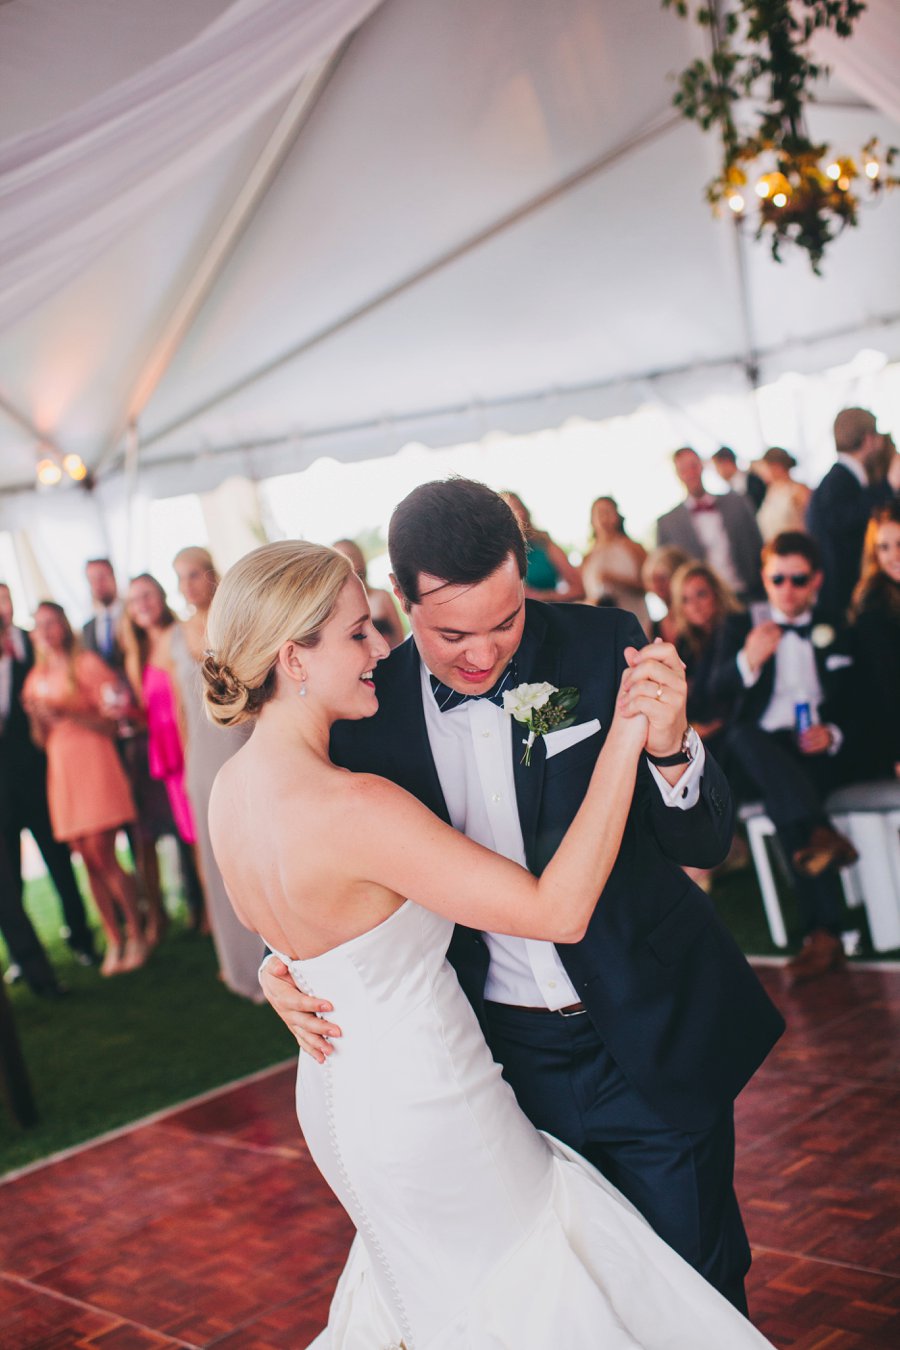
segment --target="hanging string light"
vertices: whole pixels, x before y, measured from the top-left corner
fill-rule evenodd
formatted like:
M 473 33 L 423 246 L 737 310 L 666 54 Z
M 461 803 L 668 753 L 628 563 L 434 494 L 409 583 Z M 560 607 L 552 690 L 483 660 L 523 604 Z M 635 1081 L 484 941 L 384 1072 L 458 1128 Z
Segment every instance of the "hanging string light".
M 62 480 L 63 471 L 55 459 L 47 457 L 40 460 L 37 465 L 36 474 L 39 484 L 45 487 L 54 487 Z
M 755 195 L 756 237 L 768 237 L 773 257 L 780 262 L 782 245 L 792 243 L 808 252 L 813 271 L 818 275 L 825 248 L 846 226 L 857 226 L 859 208 L 900 183 L 891 170 L 899 150 L 893 146 L 882 148 L 875 137 L 863 146 L 858 160 L 835 154 L 827 144 L 813 143 L 805 127 L 804 110 L 811 97 L 809 89 L 826 70 L 809 59 L 808 43 L 818 29 L 832 29 L 839 37 L 848 38 L 865 5 L 859 0 L 735 0 L 726 6 L 715 0 L 693 6 L 693 17 L 710 33 L 711 59 L 697 59 L 681 74 L 674 104 L 705 130 L 718 126 L 724 150 L 722 170 L 707 186 L 706 197 L 717 214 L 724 204 L 738 220 L 748 219 L 753 199 L 748 189 Z M 737 125 L 738 104 L 750 100 L 757 106 L 757 124 L 751 131 Z M 692 9 L 687 0 L 662 0 L 662 5 L 687 18 Z

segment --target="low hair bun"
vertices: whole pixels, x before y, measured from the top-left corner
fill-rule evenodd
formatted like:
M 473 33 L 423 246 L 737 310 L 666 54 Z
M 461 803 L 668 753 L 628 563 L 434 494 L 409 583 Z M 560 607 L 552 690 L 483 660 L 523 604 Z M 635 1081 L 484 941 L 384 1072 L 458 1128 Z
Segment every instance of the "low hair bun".
M 253 712 L 252 692 L 235 674 L 229 665 L 218 660 L 213 651 L 206 651 L 201 666 L 201 672 L 205 683 L 204 698 L 208 714 L 213 721 L 224 726 L 234 726 L 247 719 Z

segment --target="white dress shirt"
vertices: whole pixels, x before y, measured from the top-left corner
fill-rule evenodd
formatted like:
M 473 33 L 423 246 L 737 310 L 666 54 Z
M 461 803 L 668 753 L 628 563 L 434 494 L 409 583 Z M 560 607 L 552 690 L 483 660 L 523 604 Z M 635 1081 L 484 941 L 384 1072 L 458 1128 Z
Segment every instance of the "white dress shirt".
M 432 693 L 427 667 L 421 663 L 421 688 L 428 738 L 451 823 L 471 839 L 522 865 L 527 866 L 515 790 L 511 738 L 524 730 L 508 714 L 487 699 L 473 699 L 448 712 L 441 712 Z M 527 1007 L 563 1008 L 580 1001 L 552 942 L 483 933 L 491 957 L 484 997 L 491 1001 Z M 698 800 L 705 753 L 697 737 L 697 758 L 691 763 L 674 788 L 650 765 L 667 805 L 689 810 Z
M 764 731 L 795 730 L 796 704 L 805 702 L 809 705 L 812 723 L 820 722 L 819 710 L 824 697 L 816 663 L 812 640 L 791 632 L 784 632 L 774 653 L 775 675 L 771 698 L 758 724 Z M 738 668 L 745 687 L 752 687 L 760 678 L 762 667 L 753 673 L 742 649 L 737 656 Z M 773 607 L 770 618 L 780 624 L 804 625 L 812 622 L 812 610 L 792 619 Z M 843 742 L 843 733 L 835 724 L 828 724 L 832 737 L 832 742 L 828 749 L 828 754 L 836 754 Z
M 688 499 L 686 504 L 696 533 L 703 549 L 705 562 L 718 573 L 731 589 L 739 593 L 743 591 L 744 585 L 733 562 L 731 548 L 724 519 L 710 493 L 700 499 Z M 713 502 L 713 509 L 699 509 L 693 502 Z
M 98 652 L 102 655 L 111 655 L 115 649 L 117 629 L 124 607 L 122 601 L 118 599 L 108 606 L 98 606 L 95 610 L 95 632 Z

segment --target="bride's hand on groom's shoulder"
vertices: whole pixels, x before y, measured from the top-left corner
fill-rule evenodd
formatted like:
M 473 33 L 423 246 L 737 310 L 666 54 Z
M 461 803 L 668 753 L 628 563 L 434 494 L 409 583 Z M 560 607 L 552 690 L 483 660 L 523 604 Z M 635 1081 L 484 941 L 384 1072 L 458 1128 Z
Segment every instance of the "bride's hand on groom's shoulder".
M 265 997 L 295 1038 L 301 1048 L 321 1064 L 332 1051 L 330 1040 L 341 1036 L 341 1029 L 334 1023 L 324 1020 L 324 1014 L 332 1012 L 332 1005 L 320 997 L 301 993 L 294 984 L 287 967 L 279 958 L 270 955 L 260 970 L 259 981 Z

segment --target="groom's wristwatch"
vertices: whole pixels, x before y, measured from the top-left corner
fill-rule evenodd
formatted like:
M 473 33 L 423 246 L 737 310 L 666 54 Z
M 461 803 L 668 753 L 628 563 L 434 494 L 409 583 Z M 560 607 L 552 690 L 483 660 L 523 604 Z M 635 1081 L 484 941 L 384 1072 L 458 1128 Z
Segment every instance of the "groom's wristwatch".
M 649 762 L 658 767 L 672 767 L 689 764 L 696 758 L 697 733 L 689 724 L 685 730 L 679 751 L 666 756 L 655 756 L 645 750 L 646 757 Z

